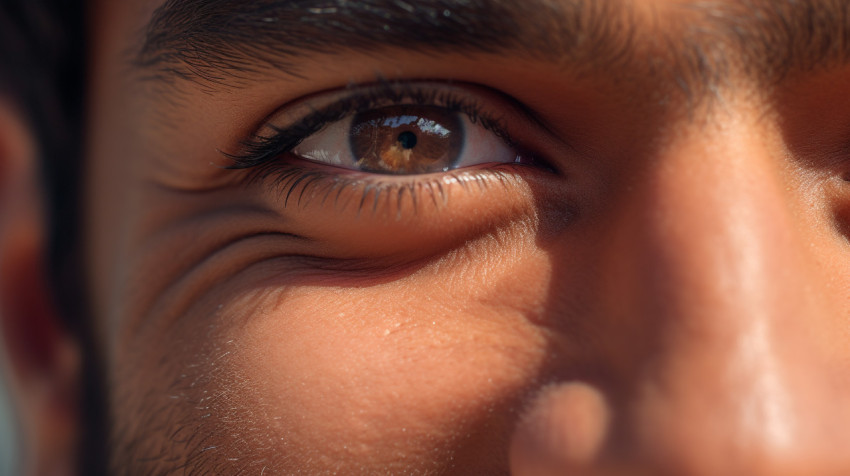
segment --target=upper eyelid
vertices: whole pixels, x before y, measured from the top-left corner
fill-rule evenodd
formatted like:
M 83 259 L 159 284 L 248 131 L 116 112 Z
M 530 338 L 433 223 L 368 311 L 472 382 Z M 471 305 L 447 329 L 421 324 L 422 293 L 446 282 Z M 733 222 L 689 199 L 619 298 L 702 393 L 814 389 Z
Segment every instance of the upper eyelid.
M 455 106 L 461 109 L 463 105 L 447 104 L 451 101 L 469 103 L 468 99 L 459 101 L 461 94 L 456 90 L 477 91 L 476 97 L 485 95 L 498 96 L 500 101 L 506 101 L 510 96 L 481 85 L 448 81 L 422 80 L 405 80 L 389 82 L 385 81 L 363 85 L 350 85 L 343 89 L 332 90 L 315 93 L 299 99 L 281 107 L 276 114 L 270 115 L 265 122 L 266 126 L 273 125 L 274 118 L 284 111 L 290 116 L 300 119 L 311 113 L 320 112 L 334 104 L 348 103 L 352 106 L 365 105 L 372 107 L 401 104 L 406 100 L 412 100 L 411 104 Z M 511 101 L 510 107 L 525 113 L 525 108 L 521 109 L 517 101 Z M 349 107 L 349 112 L 354 112 L 355 107 Z M 298 109 L 304 109 L 299 114 Z

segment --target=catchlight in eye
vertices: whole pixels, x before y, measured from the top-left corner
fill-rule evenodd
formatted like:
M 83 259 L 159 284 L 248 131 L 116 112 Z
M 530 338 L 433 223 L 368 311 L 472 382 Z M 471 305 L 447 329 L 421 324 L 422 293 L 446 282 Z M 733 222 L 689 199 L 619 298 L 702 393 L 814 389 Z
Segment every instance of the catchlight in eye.
M 349 137 L 350 147 L 360 169 L 364 171 L 394 174 L 411 174 L 447 171 L 454 167 L 462 149 L 464 140 L 463 125 L 457 113 L 434 107 L 412 106 L 397 106 L 378 109 L 358 114 L 352 120 Z

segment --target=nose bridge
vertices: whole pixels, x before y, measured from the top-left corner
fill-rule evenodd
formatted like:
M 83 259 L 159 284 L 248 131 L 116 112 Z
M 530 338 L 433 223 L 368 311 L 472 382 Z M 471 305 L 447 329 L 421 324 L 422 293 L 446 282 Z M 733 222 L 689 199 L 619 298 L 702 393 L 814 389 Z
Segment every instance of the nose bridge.
M 681 127 L 667 143 L 649 156 L 613 206 L 605 253 L 615 283 L 611 283 L 631 306 L 618 312 L 646 314 L 684 331 L 689 329 L 702 335 L 737 339 L 744 329 L 764 320 L 763 325 L 774 325 L 778 315 L 787 315 L 794 306 L 808 306 L 804 293 L 809 286 L 798 286 L 809 278 L 804 247 L 791 211 L 797 200 L 795 186 L 787 179 L 785 159 L 768 126 L 742 117 L 724 117 L 701 124 Z
M 783 181 L 780 150 L 771 150 L 765 137 L 768 132 L 754 123 L 731 119 L 718 126 L 690 127 L 652 157 L 643 180 L 634 187 L 635 196 L 629 198 L 631 219 L 622 220 L 637 247 L 638 271 L 647 286 L 659 288 L 644 296 L 656 301 L 645 303 L 649 306 L 660 305 L 659 313 L 674 310 L 692 315 L 701 309 L 707 314 L 761 314 L 768 307 L 777 305 L 777 297 L 788 298 L 787 291 L 777 286 L 780 277 L 787 277 L 792 271 L 787 266 L 799 266 L 799 248 L 789 212 L 790 189 Z
M 654 455 L 656 461 L 680 461 L 677 471 L 688 475 L 688 468 L 714 468 L 716 474 L 727 470 L 733 461 L 752 463 L 760 455 L 782 455 L 799 443 L 798 410 L 816 402 L 823 383 L 803 362 L 816 356 L 803 321 L 817 318 L 819 304 L 808 295 L 812 278 L 791 212 L 792 188 L 784 180 L 781 150 L 771 150 L 767 134 L 757 123 L 731 119 L 718 126 L 688 128 L 652 157 L 651 163 L 623 199 L 628 203 L 617 216 L 613 243 L 607 246 L 611 326 L 625 329 L 614 348 L 642 348 L 640 357 L 614 350 L 615 358 L 629 359 L 633 404 L 626 410 L 632 446 Z

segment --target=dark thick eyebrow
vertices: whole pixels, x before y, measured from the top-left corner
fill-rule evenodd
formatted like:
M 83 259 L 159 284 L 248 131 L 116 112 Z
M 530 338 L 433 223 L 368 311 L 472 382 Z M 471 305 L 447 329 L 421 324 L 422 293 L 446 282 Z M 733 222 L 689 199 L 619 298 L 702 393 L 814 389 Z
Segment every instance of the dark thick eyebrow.
M 624 0 L 167 0 L 154 14 L 145 30 L 143 44 L 133 62 L 148 78 L 169 82 L 179 78 L 211 84 L 239 85 L 270 67 L 298 77 L 300 63 L 311 56 L 324 55 L 371 54 L 394 47 L 426 54 L 457 53 L 469 55 L 506 52 L 549 61 L 575 68 L 627 75 L 637 71 L 664 76 L 690 94 L 717 86 L 734 66 L 767 82 L 782 79 L 794 72 L 850 62 L 850 2 L 843 0 L 700 0 L 670 3 L 656 25 L 637 14 L 636 1 Z
M 744 64 L 742 69 L 749 70 L 751 76 L 760 76 L 772 81 L 777 81 L 797 72 L 807 72 L 815 69 L 847 65 L 850 61 L 850 0 L 743 0 L 739 2 L 720 2 L 713 0 L 698 2 L 697 8 L 715 28 L 721 30 L 734 51 L 739 51 Z
M 518 50 L 536 57 L 557 58 L 571 57 L 583 50 L 582 45 L 591 45 L 597 63 L 616 58 L 629 42 L 623 28 L 618 28 L 612 2 L 589 0 L 550 1 L 546 0 L 288 0 L 167 0 L 154 14 L 145 31 L 144 42 L 135 60 L 135 65 L 160 79 L 179 77 L 216 83 L 231 82 L 271 67 L 297 76 L 299 61 L 313 55 L 342 55 L 354 52 L 368 54 L 392 46 L 424 53 L 493 53 L 508 50 Z

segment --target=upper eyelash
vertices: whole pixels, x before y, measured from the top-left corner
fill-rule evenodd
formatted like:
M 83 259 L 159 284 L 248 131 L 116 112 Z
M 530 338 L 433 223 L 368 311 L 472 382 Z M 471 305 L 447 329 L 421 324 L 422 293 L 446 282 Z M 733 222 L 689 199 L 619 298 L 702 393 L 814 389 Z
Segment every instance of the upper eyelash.
M 234 154 L 224 154 L 231 162 L 227 169 L 253 169 L 272 164 L 285 154 L 289 153 L 304 140 L 327 125 L 341 120 L 350 114 L 380 107 L 398 104 L 404 101 L 411 101 L 413 105 L 436 105 L 450 111 L 464 114 L 471 122 L 487 129 L 503 140 L 511 147 L 514 143 L 503 124 L 503 120 L 486 113 L 478 102 L 457 92 L 428 86 L 384 82 L 361 89 L 323 108 L 317 109 L 288 127 L 281 128 L 271 125 L 266 126 L 274 132 L 270 137 L 257 134 L 242 142 L 241 152 Z

